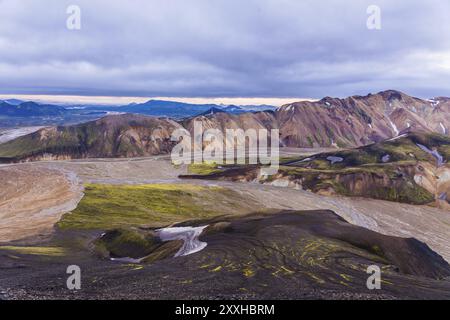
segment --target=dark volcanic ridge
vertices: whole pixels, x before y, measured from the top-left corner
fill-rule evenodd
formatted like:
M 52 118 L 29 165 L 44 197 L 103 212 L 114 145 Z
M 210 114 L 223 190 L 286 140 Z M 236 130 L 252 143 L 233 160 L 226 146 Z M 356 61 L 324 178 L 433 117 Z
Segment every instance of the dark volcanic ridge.
M 136 263 L 111 261 L 99 258 L 88 251 L 78 252 L 69 256 L 45 258 L 19 255 L 19 261 L 0 251 L 1 285 L 10 298 L 55 299 L 59 298 L 142 299 L 214 299 L 218 298 L 247 299 L 331 299 L 406 299 L 437 299 L 450 298 L 450 265 L 426 245 L 418 240 L 386 236 L 350 224 L 330 211 L 283 211 L 239 217 L 220 217 L 207 220 L 186 222 L 178 226 L 208 226 L 200 236 L 200 240 L 208 244 L 204 249 L 194 254 L 174 258 L 173 253 L 179 244 L 175 244 L 158 258 L 146 262 Z M 74 294 L 65 288 L 64 265 L 77 260 L 83 271 L 83 289 Z M 381 290 L 367 290 L 367 266 L 376 265 L 381 268 Z M 121 243 L 122 255 L 129 255 L 125 248 L 130 248 L 132 254 L 136 254 L 135 237 L 128 234 Z M 104 241 L 118 249 L 117 235 L 111 234 Z M 17 263 L 21 264 L 21 273 L 17 273 Z M 141 234 L 146 231 L 130 231 Z

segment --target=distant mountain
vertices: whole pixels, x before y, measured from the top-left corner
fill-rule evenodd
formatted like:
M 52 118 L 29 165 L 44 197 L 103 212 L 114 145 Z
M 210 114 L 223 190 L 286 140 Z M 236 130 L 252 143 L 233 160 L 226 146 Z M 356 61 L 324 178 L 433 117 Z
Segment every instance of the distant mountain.
M 276 107 L 265 105 L 259 106 L 255 105 L 245 106 L 229 105 L 207 104 L 192 104 L 173 101 L 155 100 L 150 100 L 150 101 L 140 104 L 135 103 L 117 108 L 114 109 L 115 111 L 148 115 L 157 116 L 165 116 L 178 119 L 206 114 L 210 111 L 221 111 L 233 114 L 238 114 L 248 112 L 266 110 L 275 110 Z
M 137 104 L 132 104 L 114 109 L 115 111 L 122 112 L 140 114 L 155 116 L 163 116 L 175 118 L 181 118 L 185 117 L 192 116 L 203 113 L 213 108 L 220 108 L 220 106 L 213 104 L 191 104 L 179 102 L 172 101 L 156 100 L 151 100 L 145 103 Z
M 222 110 L 229 113 L 237 114 L 247 112 L 253 111 L 249 109 L 247 110 L 240 106 L 234 105 L 229 105 L 227 106 L 222 106 L 221 110 Z
M 64 114 L 67 110 L 63 107 L 54 105 L 44 104 L 39 104 L 29 101 L 31 102 L 23 102 L 19 104 L 11 104 L 7 102 L 0 102 L 0 116 L 19 117 L 23 117 L 46 116 L 60 116 Z
M 260 110 L 274 110 L 275 107 L 266 105 L 258 106 L 216 105 L 218 104 L 192 104 L 173 101 L 157 100 L 150 100 L 144 103 L 133 103 L 123 106 L 82 105 L 78 104 L 61 106 L 49 104 L 42 104 L 34 102 L 26 102 L 16 99 L 3 100 L 5 101 L 0 100 L 0 116 L 15 117 L 19 117 L 23 118 L 30 117 L 48 117 L 65 115 L 70 119 L 74 116 L 90 116 L 112 114 L 128 113 L 139 114 L 161 117 L 168 117 L 178 119 L 206 114 L 211 111 L 216 112 L 221 111 L 233 114 L 238 114 Z
M 226 109 L 222 109 L 215 107 L 214 107 L 196 116 L 202 116 L 213 115 L 219 113 L 225 113 L 227 112 Z
M 1 102 L 5 102 L 11 105 L 19 105 L 24 102 L 24 101 L 17 99 L 9 99 L 5 100 L 0 100 L 0 104 Z
M 264 105 L 243 105 L 237 106 L 231 105 L 226 108 L 231 108 L 236 107 L 240 109 L 241 111 L 245 112 L 249 112 L 268 111 L 274 111 L 278 108 L 277 107 L 263 104 Z

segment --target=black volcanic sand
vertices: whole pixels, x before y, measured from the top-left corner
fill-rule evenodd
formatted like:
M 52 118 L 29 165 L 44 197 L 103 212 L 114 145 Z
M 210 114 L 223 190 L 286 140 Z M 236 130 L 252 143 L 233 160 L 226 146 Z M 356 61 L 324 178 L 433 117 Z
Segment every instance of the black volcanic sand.
M 78 249 L 74 245 L 66 256 L 59 257 L 48 257 L 19 254 L 0 250 L 0 298 L 7 299 L 74 299 L 316 299 L 450 299 L 450 266 L 426 245 L 416 240 L 386 236 L 350 224 L 330 211 L 284 211 L 240 217 L 221 217 L 206 221 L 185 222 L 181 225 L 192 226 L 209 225 L 199 240 L 209 243 L 203 251 L 183 257 L 169 258 L 146 264 L 112 262 L 95 254 L 92 248 L 99 234 L 84 234 L 86 242 L 90 244 L 90 251 L 81 240 Z M 82 289 L 75 292 L 66 289 L 66 267 L 72 264 L 78 264 L 82 270 Z M 374 264 L 380 266 L 382 273 L 381 290 L 367 290 L 367 266 Z M 62 235 L 57 232 L 51 241 L 61 241 L 72 234 Z

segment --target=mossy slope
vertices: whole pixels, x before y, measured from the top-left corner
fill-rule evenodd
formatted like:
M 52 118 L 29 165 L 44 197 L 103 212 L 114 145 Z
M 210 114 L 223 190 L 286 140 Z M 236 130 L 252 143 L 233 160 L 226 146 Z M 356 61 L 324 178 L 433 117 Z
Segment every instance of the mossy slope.
M 185 184 L 161 184 L 139 185 L 112 185 L 86 184 L 85 189 L 85 195 L 75 210 L 65 215 L 58 224 L 59 229 L 106 230 L 125 227 L 142 226 L 159 227 L 189 219 L 198 219 L 232 213 L 246 213 L 259 206 L 250 200 L 244 198 L 239 194 L 229 189 L 218 187 L 208 187 Z

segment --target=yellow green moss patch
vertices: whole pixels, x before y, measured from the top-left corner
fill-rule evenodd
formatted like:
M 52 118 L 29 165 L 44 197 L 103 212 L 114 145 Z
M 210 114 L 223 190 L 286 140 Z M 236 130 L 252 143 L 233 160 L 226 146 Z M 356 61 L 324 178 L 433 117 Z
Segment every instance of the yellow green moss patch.
M 217 164 L 204 162 L 205 163 L 195 164 L 190 164 L 188 167 L 188 173 L 191 174 L 203 175 L 207 175 L 223 171 L 218 167 L 218 165 Z
M 58 247 L 30 247 L 10 246 L 0 246 L 0 250 L 14 251 L 15 252 L 21 254 L 37 255 L 48 256 L 62 256 L 66 253 L 64 248 Z
M 248 268 L 244 268 L 243 271 L 243 275 L 246 277 L 252 277 L 256 274 L 255 273 L 252 269 Z
M 250 212 L 255 205 L 232 190 L 226 188 L 201 186 L 186 184 L 157 184 L 135 185 L 120 185 L 86 184 L 85 189 L 85 195 L 75 210 L 65 215 L 57 225 L 60 229 L 94 229 L 103 230 L 122 227 L 140 226 L 161 227 L 173 223 L 189 219 L 201 219 L 229 213 L 243 213 Z
M 211 270 L 211 272 L 219 272 L 222 268 L 222 266 L 219 266 Z
M 350 282 L 352 278 L 351 276 L 344 274 L 340 274 L 341 277 L 347 281 L 349 281 Z

